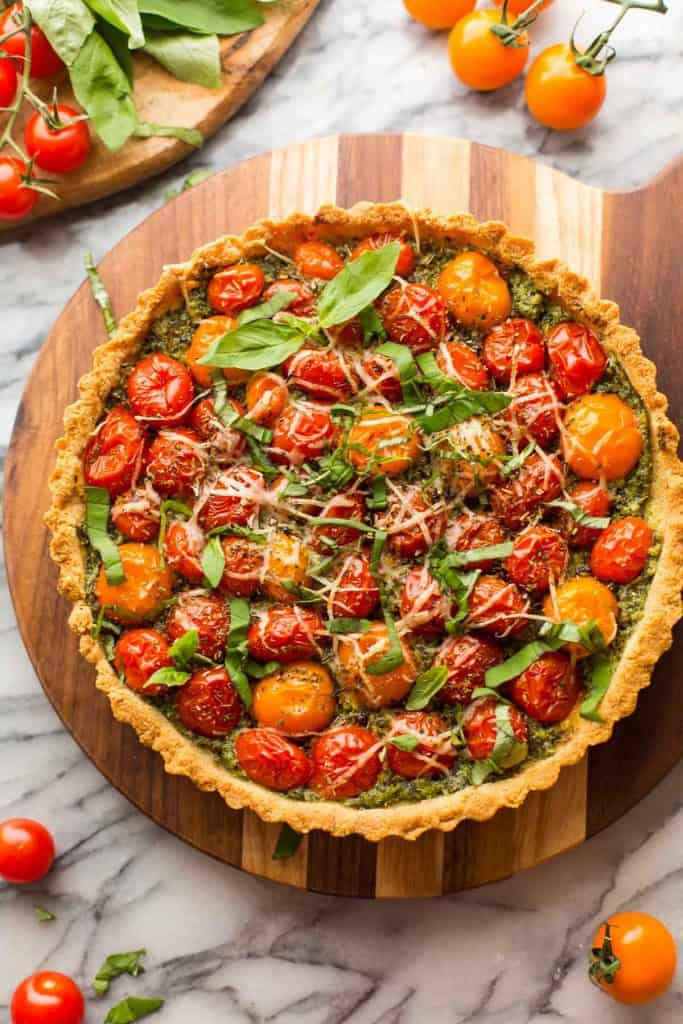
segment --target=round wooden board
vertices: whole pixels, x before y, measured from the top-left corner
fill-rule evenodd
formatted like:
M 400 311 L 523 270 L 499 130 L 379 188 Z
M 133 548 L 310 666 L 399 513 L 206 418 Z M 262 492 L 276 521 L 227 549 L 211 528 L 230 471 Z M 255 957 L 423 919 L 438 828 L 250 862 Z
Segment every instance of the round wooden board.
M 357 837 L 338 840 L 317 832 L 305 839 L 297 855 L 288 861 L 271 860 L 280 827 L 263 823 L 251 813 L 230 811 L 217 796 L 199 792 L 186 779 L 167 776 L 157 755 L 140 745 L 133 731 L 115 721 L 67 627 L 68 604 L 57 595 L 42 516 L 49 502 L 47 484 L 64 407 L 74 399 L 78 377 L 90 368 L 92 350 L 104 337 L 103 324 L 86 285 L 69 302 L 38 358 L 19 409 L 5 474 L 5 544 L 8 578 L 23 639 L 46 692 L 69 731 L 100 770 L 140 809 L 172 832 L 218 859 L 259 875 L 320 892 L 368 897 L 423 896 L 463 890 L 504 877 L 574 846 L 616 819 L 652 789 L 683 753 L 679 693 L 683 654 L 680 644 L 659 663 L 653 685 L 643 693 L 636 714 L 618 726 L 612 741 L 563 774 L 553 791 L 532 795 L 519 810 L 502 812 L 486 824 L 465 823 L 449 834 L 429 833 L 414 843 L 391 839 L 375 846 Z M 313 211 L 322 203 L 396 199 L 446 212 L 470 210 L 480 218 L 502 218 L 517 232 L 535 236 L 542 256 L 559 256 L 592 279 L 599 291 L 621 302 L 625 321 L 639 328 L 646 353 L 656 360 L 676 418 L 683 403 L 683 368 L 674 343 L 683 314 L 678 247 L 683 231 L 683 163 L 640 192 L 607 195 L 511 154 L 453 139 L 380 135 L 323 139 L 259 157 L 227 170 L 163 208 L 123 240 L 101 265 L 119 315 L 133 308 L 138 291 L 155 283 L 164 264 L 184 260 L 193 248 L 225 232 L 239 232 L 264 215 L 279 217 L 296 210 Z

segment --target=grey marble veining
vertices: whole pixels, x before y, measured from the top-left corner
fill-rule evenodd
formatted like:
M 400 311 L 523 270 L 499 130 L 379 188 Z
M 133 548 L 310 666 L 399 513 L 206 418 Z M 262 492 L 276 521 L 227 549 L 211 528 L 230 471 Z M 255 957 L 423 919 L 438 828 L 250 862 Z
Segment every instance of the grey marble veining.
M 611 1004 L 585 982 L 585 957 L 593 928 L 605 913 L 632 906 L 660 915 L 683 942 L 683 770 L 679 768 L 621 822 L 572 853 L 501 884 L 439 901 L 363 904 L 295 892 L 250 878 L 215 863 L 152 825 L 109 786 L 65 733 L 41 692 L 19 640 L 3 575 L 0 580 L 0 818 L 24 813 L 44 820 L 55 830 L 60 852 L 57 868 L 45 882 L 21 891 L 0 886 L 0 1017 L 4 1020 L 12 988 L 23 976 L 44 965 L 70 972 L 86 985 L 107 953 L 147 946 L 147 975 L 115 983 L 105 1003 L 90 1002 L 88 1022 L 103 1021 L 106 1006 L 128 994 L 163 995 L 168 1001 L 158 1020 L 169 1024 L 267 1022 L 278 1024 L 405 1024 L 423 1021 L 485 1024 L 678 1024 L 683 1018 L 683 983 L 651 1008 L 628 1010 Z M 619 58 L 609 70 L 608 100 L 595 126 L 568 136 L 548 134 L 525 116 L 521 84 L 488 98 L 468 93 L 452 78 L 444 53 L 445 36 L 429 34 L 407 20 L 400 0 L 322 0 L 318 13 L 278 69 L 237 118 L 185 166 L 126 194 L 2 238 L 0 251 L 0 445 L 5 452 L 21 390 L 40 345 L 62 305 L 82 280 L 82 252 L 92 250 L 98 258 L 163 201 L 163 193 L 195 166 L 218 168 L 289 141 L 343 131 L 410 130 L 463 136 L 536 157 L 599 187 L 621 189 L 642 185 L 683 149 L 683 4 L 675 0 L 666 19 L 633 11 L 615 36 Z M 564 37 L 582 5 L 578 0 L 558 0 L 534 34 L 539 46 Z M 592 0 L 582 34 L 614 17 L 614 7 Z M 38 925 L 31 909 L 39 903 L 59 915 L 52 924 Z

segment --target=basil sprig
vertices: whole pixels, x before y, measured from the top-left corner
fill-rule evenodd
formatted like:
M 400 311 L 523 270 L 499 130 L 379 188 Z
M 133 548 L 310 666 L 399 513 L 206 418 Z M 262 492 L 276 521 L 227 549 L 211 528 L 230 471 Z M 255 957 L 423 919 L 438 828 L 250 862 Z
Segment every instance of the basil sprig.
M 448 677 L 448 668 L 434 665 L 418 676 L 406 703 L 406 710 L 423 710 L 445 684 Z
M 250 684 L 246 672 L 248 654 L 247 647 L 247 635 L 250 619 L 250 610 L 248 601 L 242 598 L 230 597 L 229 602 L 230 623 L 225 658 L 225 668 L 242 701 L 247 708 L 251 707 L 253 696 Z
M 382 248 L 365 252 L 356 259 L 346 263 L 344 267 L 332 280 L 327 283 L 320 294 L 318 305 L 318 317 L 320 325 L 325 329 L 348 322 L 372 304 L 388 286 L 393 278 L 400 253 L 400 243 L 391 242 Z
M 288 859 L 294 856 L 298 850 L 303 839 L 303 835 L 293 829 L 286 822 L 282 826 L 280 833 L 272 858 L 274 860 L 281 860 Z
M 103 995 L 108 992 L 111 981 L 120 976 L 126 974 L 136 977 L 144 973 L 145 969 L 141 961 L 146 955 L 145 948 L 127 952 L 113 954 L 107 957 L 100 967 L 93 981 L 93 988 L 98 995 Z
M 271 320 L 260 319 L 242 325 L 218 338 L 212 345 L 207 353 L 198 360 L 198 364 L 223 368 L 230 367 L 253 371 L 269 369 L 281 364 L 299 351 L 305 339 L 300 330 L 288 323 L 277 323 Z
M 92 546 L 99 554 L 102 560 L 106 579 L 112 586 L 124 583 L 126 579 L 118 547 L 108 533 L 108 525 L 110 506 L 110 498 L 107 490 L 99 487 L 86 486 L 85 490 L 86 502 L 85 525 L 89 540 Z
M 164 1000 L 160 998 L 148 998 L 128 996 L 121 1002 L 110 1009 L 105 1019 L 105 1024 L 129 1024 L 157 1011 L 164 1005 Z

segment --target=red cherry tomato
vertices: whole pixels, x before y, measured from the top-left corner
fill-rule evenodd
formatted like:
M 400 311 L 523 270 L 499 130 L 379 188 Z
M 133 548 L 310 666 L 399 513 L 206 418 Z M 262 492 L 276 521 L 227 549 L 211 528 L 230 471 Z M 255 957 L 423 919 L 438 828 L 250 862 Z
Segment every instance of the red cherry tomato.
M 164 540 L 164 556 L 167 563 L 173 570 L 189 581 L 198 584 L 202 582 L 204 577 L 201 561 L 204 548 L 204 537 L 201 530 L 182 521 L 175 521 L 169 525 Z
M 87 442 L 83 456 L 83 463 L 85 480 L 88 485 L 105 488 L 114 497 L 128 490 L 142 467 L 145 444 L 145 434 L 143 429 L 130 412 L 122 406 L 118 406 L 110 411 Z
M 315 241 L 309 241 L 300 244 L 293 255 L 297 269 L 304 276 L 324 280 L 331 280 L 343 269 L 344 263 L 334 248 L 326 243 Z
M 81 990 L 71 978 L 58 972 L 48 971 L 41 971 L 25 979 L 17 988 L 12 997 L 10 1008 L 12 1024 L 81 1024 L 84 1018 L 85 1004 Z
M 447 774 L 455 763 L 456 757 L 452 742 L 451 732 L 446 722 L 440 714 L 433 712 L 415 711 L 397 712 L 392 718 L 391 726 L 386 738 L 387 761 L 391 770 L 400 777 L 410 779 L 432 777 Z M 403 750 L 392 741 L 401 737 L 409 737 L 419 740 L 418 744 L 410 751 Z
M 512 581 L 522 587 L 535 593 L 542 593 L 549 590 L 551 583 L 556 584 L 566 572 L 569 559 L 568 547 L 561 535 L 548 527 L 539 525 L 528 527 L 515 538 L 512 552 L 505 562 L 505 569 Z
M 196 630 L 199 640 L 198 653 L 213 661 L 219 661 L 223 656 L 228 633 L 229 617 L 224 601 L 212 596 L 198 595 L 186 596 L 182 594 L 169 612 L 166 629 L 169 641 L 173 642 L 191 630 Z
M 178 692 L 176 705 L 180 719 L 184 726 L 192 731 L 208 738 L 220 738 L 230 733 L 239 722 L 243 706 L 240 698 L 226 670 L 220 666 L 196 672 L 191 678 Z
M 371 395 L 378 393 L 391 402 L 401 402 L 403 393 L 399 374 L 396 364 L 387 356 L 374 352 L 367 352 L 363 357 L 360 370 L 360 374 L 364 390 Z
M 25 140 L 27 152 L 40 168 L 51 173 L 70 173 L 79 168 L 86 160 L 90 151 L 91 143 L 87 120 L 77 120 L 80 116 L 77 110 L 65 105 L 58 105 L 57 110 L 58 120 L 64 127 L 52 128 L 47 121 L 39 112 L 35 112 L 26 124 L 25 131 Z
M 133 690 L 154 697 L 168 693 L 168 687 L 159 684 L 146 685 L 151 676 L 162 668 L 173 667 L 166 638 L 156 630 L 145 628 L 126 630 L 119 639 L 115 647 L 114 663 L 118 672 L 124 675 L 126 684 Z
M 485 699 L 474 704 L 465 719 L 463 729 L 467 744 L 469 754 L 473 759 L 478 760 L 490 757 L 494 749 L 498 732 L 496 714 L 497 702 L 493 699 Z M 528 734 L 527 726 L 517 708 L 510 706 L 510 722 L 514 736 L 518 742 L 525 742 Z
M 149 449 L 149 460 L 147 466 L 147 471 L 153 482 L 155 488 L 161 495 L 175 495 L 186 498 L 196 492 L 206 469 L 206 460 L 200 436 L 194 431 L 186 428 L 177 428 L 172 430 L 162 431 L 154 439 Z
M 18 80 L 15 61 L 11 59 L 4 59 L 0 58 L 0 107 L 9 107 L 12 103 L 16 94 Z
M 522 318 L 512 318 L 493 328 L 483 341 L 482 358 L 492 375 L 498 382 L 507 384 L 513 377 L 542 371 L 544 367 L 545 352 L 541 333 L 532 321 Z
M 357 391 L 357 378 L 343 354 L 333 349 L 320 349 L 309 347 L 304 347 L 284 364 L 283 371 L 291 384 L 320 401 L 333 402 L 346 400 Z
M 424 493 L 419 484 L 402 488 L 392 487 L 389 493 L 387 510 L 377 517 L 376 525 L 388 533 L 388 546 L 399 558 L 412 558 L 423 554 L 445 534 L 448 518 L 447 510 L 443 501 L 434 499 Z
M 607 363 L 607 358 L 601 344 L 592 330 L 578 323 L 566 322 L 556 326 L 549 335 L 546 342 L 551 374 L 561 396 L 567 400 L 585 394 L 603 376 Z
M 570 714 L 576 703 L 581 689 L 581 685 L 577 669 L 570 656 L 559 651 L 544 654 L 508 685 L 508 696 L 530 717 L 545 724 L 555 724 L 561 722 Z
M 623 584 L 630 583 L 641 574 L 647 562 L 648 554 L 653 542 L 653 532 L 645 521 L 637 517 L 628 517 L 615 520 L 602 532 L 591 553 L 590 566 L 592 574 L 600 580 Z
M 531 515 L 545 503 L 557 499 L 563 490 L 564 474 L 561 463 L 556 456 L 543 456 L 533 453 L 524 463 L 515 479 L 498 486 L 489 493 L 493 514 L 509 529 L 519 529 Z
M 259 613 L 256 620 L 249 629 L 247 641 L 249 653 L 253 658 L 262 661 L 273 660 L 284 663 L 316 657 L 320 652 L 320 643 L 327 635 L 324 622 L 317 611 L 295 605 L 275 605 Z
M 371 571 L 368 557 L 364 553 L 350 555 L 344 562 L 333 586 L 331 597 L 331 612 L 334 617 L 366 617 L 377 607 L 380 597 L 377 582 Z
M 351 726 L 340 726 L 325 733 L 313 742 L 311 752 L 313 769 L 309 784 L 310 788 L 322 798 L 337 800 L 353 797 L 369 789 L 375 784 L 381 769 L 379 753 L 380 747 L 375 737 L 367 729 Z
M 327 329 L 326 333 L 333 346 L 339 349 L 356 349 L 362 347 L 364 340 L 364 332 L 360 320 L 356 317 L 342 324 L 333 326 Z
M 476 582 L 470 597 L 470 607 L 468 622 L 470 628 L 483 630 L 498 638 L 514 635 L 522 631 L 526 625 L 526 619 L 522 617 L 528 608 L 528 604 L 514 583 L 506 583 L 496 576 L 482 575 Z
M 152 499 L 144 488 L 138 488 L 118 497 L 112 507 L 111 516 L 114 527 L 126 537 L 132 540 L 145 543 L 152 540 L 159 534 L 160 516 L 159 502 Z
M 454 341 L 440 343 L 436 357 L 436 361 L 441 371 L 465 387 L 474 390 L 486 390 L 489 385 L 489 376 L 485 367 L 475 352 L 466 344 Z
M 332 445 L 337 436 L 337 429 L 326 407 L 310 403 L 298 403 L 287 408 L 275 423 L 271 451 L 272 458 L 277 462 L 298 466 L 306 461 L 318 458 Z
M 502 544 L 507 538 L 504 530 L 493 516 L 483 513 L 464 512 L 454 519 L 446 534 L 446 540 L 450 550 L 462 552 Z M 476 569 L 489 570 L 497 563 L 497 559 L 484 559 L 468 563 L 468 569 L 472 570 Z
M 312 766 L 306 754 L 295 744 L 272 728 L 248 729 L 236 736 L 235 750 L 240 767 L 253 782 L 271 789 L 282 792 L 305 785 L 310 777 Z
M 598 483 L 586 481 L 576 484 L 568 490 L 568 499 L 589 516 L 600 518 L 608 517 L 611 506 L 611 501 L 608 491 Z M 558 526 L 572 548 L 592 546 L 603 531 L 599 528 L 582 525 L 567 511 L 563 510 L 558 517 Z
M 413 273 L 415 266 L 415 255 L 412 245 L 408 242 L 404 233 L 383 232 L 368 237 L 360 242 L 354 249 L 351 255 L 351 260 L 355 260 L 364 253 L 381 249 L 393 242 L 399 242 L 401 246 L 395 272 L 399 277 L 408 277 Z
M 54 861 L 55 855 L 54 843 L 50 832 L 40 823 L 31 819 L 16 818 L 3 821 L 0 825 L 0 878 L 9 883 L 18 884 L 33 883 L 43 878 L 49 871 Z
M 326 504 L 320 514 L 321 518 L 331 518 L 351 520 L 361 522 L 365 521 L 366 511 L 365 499 L 360 492 L 337 494 Z M 353 544 L 360 539 L 361 533 L 352 527 L 340 526 L 316 526 L 313 532 L 312 543 L 315 549 L 323 553 L 330 553 L 340 548 Z
M 141 360 L 132 371 L 128 380 L 127 390 L 130 406 L 135 416 L 158 428 L 182 425 L 189 415 L 194 393 L 194 388 L 192 378 L 186 367 L 178 361 L 160 352 L 155 352 Z
M 305 318 L 314 316 L 316 309 L 315 294 L 307 285 L 294 279 L 280 278 L 271 283 L 263 294 L 263 301 L 267 302 L 282 293 L 288 293 L 294 296 L 293 300 L 286 308 L 288 312 L 298 317 Z
M 36 79 L 51 77 L 61 70 L 63 63 L 53 49 L 44 33 L 34 21 L 31 28 L 31 76 Z M 0 19 L 0 37 L 15 32 L 22 24 L 23 3 L 13 3 L 4 13 Z M 11 56 L 24 59 L 26 39 L 24 32 L 18 32 L 3 42 L 2 47 L 3 52 Z
M 470 704 L 474 690 L 485 685 L 485 675 L 488 670 L 503 661 L 503 650 L 496 641 L 489 637 L 472 634 L 466 634 L 462 636 L 447 639 L 440 648 L 434 660 L 434 665 L 447 667 L 448 675 L 446 682 L 438 694 L 439 699 L 448 704 Z
M 447 327 L 447 314 L 445 301 L 435 290 L 424 285 L 413 283 L 404 286 L 400 285 L 391 289 L 380 302 L 378 308 L 391 341 L 406 345 L 417 353 L 436 348 L 445 338 Z
M 213 309 L 223 314 L 234 316 L 259 302 L 264 285 L 264 276 L 260 267 L 254 264 L 245 263 L 236 265 L 219 272 L 211 279 L 208 289 L 208 300 Z
M 259 588 L 263 573 L 264 563 L 264 546 L 246 538 L 235 536 L 229 536 L 222 539 L 222 547 L 225 558 L 225 567 L 220 585 L 221 592 L 238 597 L 252 597 Z
M 260 472 L 248 466 L 235 466 L 226 470 L 218 479 L 214 485 L 209 496 L 204 502 L 199 513 L 199 523 L 206 532 L 226 525 L 248 525 L 256 516 L 266 496 L 265 480 Z
M 545 449 L 557 437 L 562 409 L 554 386 L 551 380 L 543 373 L 534 373 L 518 377 L 511 389 L 514 398 L 507 411 L 509 420 L 516 429 Z
M 190 416 L 190 424 L 203 440 L 208 442 L 212 457 L 219 463 L 231 462 L 239 458 L 243 453 L 246 446 L 246 439 L 244 434 L 237 430 L 226 426 L 215 412 L 213 398 L 205 398 L 195 405 Z M 229 399 L 230 404 L 239 415 L 245 415 L 245 409 L 235 399 Z
M 38 193 L 23 181 L 28 172 L 26 164 L 18 158 L 10 156 L 0 156 L 0 220 L 14 221 L 23 219 L 31 212 L 37 201 Z
M 409 628 L 414 635 L 434 636 L 444 632 L 446 621 L 450 616 L 451 602 L 443 593 L 440 586 L 425 565 L 413 568 L 405 578 L 401 595 L 400 607 L 403 625 Z

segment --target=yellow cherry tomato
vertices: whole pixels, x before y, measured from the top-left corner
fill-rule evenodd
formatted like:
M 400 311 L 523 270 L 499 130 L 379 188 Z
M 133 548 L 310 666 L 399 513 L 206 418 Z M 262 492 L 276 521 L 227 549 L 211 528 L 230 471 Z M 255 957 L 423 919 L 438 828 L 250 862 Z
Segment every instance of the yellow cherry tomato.
M 449 56 L 453 70 L 459 79 L 469 88 L 480 91 L 491 91 L 509 84 L 522 73 L 529 55 L 529 36 L 523 31 L 518 37 L 515 45 L 506 45 L 492 32 L 492 27 L 501 24 L 501 12 L 495 9 L 474 11 L 458 21 L 452 30 L 449 39 Z
M 453 316 L 464 326 L 483 330 L 491 328 L 508 318 L 511 308 L 511 297 L 507 284 L 492 261 L 480 253 L 466 250 L 447 264 L 441 272 L 438 282 L 438 289 Z
M 349 460 L 359 469 L 363 470 L 367 469 L 373 475 L 383 474 L 393 476 L 400 474 L 419 458 L 421 449 L 421 436 L 413 418 L 409 415 L 392 412 L 382 407 L 376 406 L 367 410 L 348 432 Z
M 185 360 L 195 381 L 203 388 L 210 388 L 212 383 L 211 367 L 197 363 L 199 359 L 206 355 L 213 343 L 224 334 L 235 329 L 237 325 L 236 319 L 228 316 L 215 316 L 202 321 L 194 332 Z M 247 379 L 250 375 L 250 371 L 246 371 L 235 368 L 224 368 L 223 374 L 229 383 L 239 383 Z
M 339 637 L 338 653 L 340 685 L 345 689 L 354 691 L 360 705 L 375 708 L 389 706 L 402 700 L 411 689 L 417 677 L 417 669 L 409 648 L 401 641 L 403 662 L 395 668 L 380 674 L 369 673 L 366 669 L 389 652 L 391 642 L 386 624 L 377 622 L 364 635 Z
M 439 469 L 448 482 L 449 490 L 460 497 L 467 497 L 478 493 L 495 482 L 498 477 L 506 449 L 505 440 L 486 421 L 479 417 L 472 417 L 452 427 L 439 447 Z
M 636 464 L 642 452 L 643 440 L 636 416 L 631 406 L 615 394 L 594 393 L 583 396 L 570 404 L 565 412 L 562 444 L 565 460 L 576 475 L 584 479 L 598 479 L 615 480 L 626 476 Z
M 320 664 L 302 661 L 290 664 L 263 679 L 256 685 L 253 694 L 252 714 L 260 726 L 275 728 L 288 735 L 296 736 L 324 730 L 332 720 L 336 709 L 333 681 L 328 671 Z
M 543 600 L 543 611 L 546 616 L 555 622 L 571 622 L 578 626 L 583 626 L 594 620 L 604 639 L 606 644 L 610 644 L 616 635 L 618 614 L 618 602 L 610 590 L 602 583 L 590 576 L 581 576 L 569 580 L 557 588 L 554 595 L 549 593 Z M 567 645 L 574 649 L 578 656 L 584 656 L 589 652 L 580 645 Z
M 590 977 L 611 997 L 622 1004 L 638 1005 L 651 1001 L 667 991 L 671 984 L 676 969 L 677 955 L 674 939 L 666 927 L 656 918 L 642 912 L 624 912 L 612 916 L 598 930 L 594 938 L 589 971 Z
M 476 0 L 404 0 L 404 4 L 409 14 L 416 20 L 430 29 L 439 30 L 452 27 L 462 17 L 474 9 Z
M 542 52 L 533 61 L 526 78 L 526 101 L 531 114 L 544 126 L 557 130 L 573 130 L 588 124 L 596 117 L 604 102 L 607 87 L 605 74 L 595 75 L 579 66 L 570 45 L 562 43 L 553 45 Z
M 119 554 L 126 580 L 119 584 L 108 583 L 102 566 L 95 587 L 98 603 L 106 609 L 107 617 L 126 623 L 140 623 L 150 621 L 162 610 L 163 604 L 172 597 L 173 575 L 170 569 L 163 564 L 157 547 L 136 543 L 127 543 L 119 546 Z
M 270 538 L 265 548 L 265 557 L 262 584 L 262 589 L 267 596 L 276 601 L 294 603 L 297 599 L 295 588 L 309 586 L 312 580 L 308 573 L 308 557 L 306 548 L 302 541 L 283 532 L 277 530 Z M 294 585 L 289 590 L 285 584 Z

